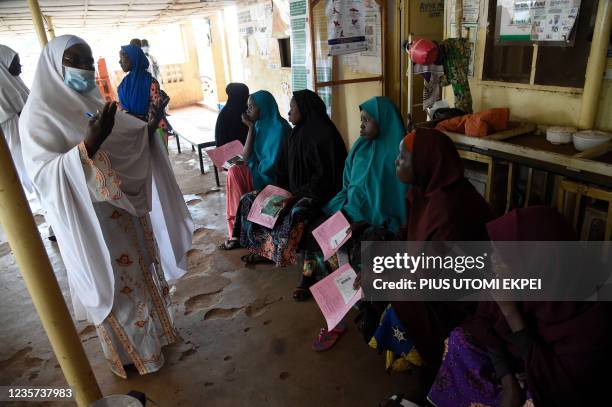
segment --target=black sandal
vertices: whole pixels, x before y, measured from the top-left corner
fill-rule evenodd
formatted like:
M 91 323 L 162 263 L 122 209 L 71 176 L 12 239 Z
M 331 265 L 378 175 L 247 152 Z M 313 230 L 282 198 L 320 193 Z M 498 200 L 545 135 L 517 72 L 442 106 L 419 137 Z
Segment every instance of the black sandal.
M 258 254 L 254 253 L 252 253 L 245 255 L 241 256 L 241 259 L 245 265 L 249 265 L 266 264 L 273 263 L 272 261 Z
M 218 246 L 219 249 L 224 250 L 232 250 L 237 249 L 242 247 L 237 239 L 229 239 L 224 242 Z

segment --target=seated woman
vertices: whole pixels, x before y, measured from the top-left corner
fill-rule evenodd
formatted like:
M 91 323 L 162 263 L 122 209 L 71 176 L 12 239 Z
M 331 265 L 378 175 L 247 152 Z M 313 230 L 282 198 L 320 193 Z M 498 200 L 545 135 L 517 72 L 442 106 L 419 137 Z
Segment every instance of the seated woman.
M 359 242 L 359 236 L 368 226 L 383 227 L 397 234 L 405 219 L 405 210 L 403 202 L 407 187 L 397 180 L 393 163 L 397 146 L 405 132 L 401 116 L 392 101 L 384 97 L 373 97 L 359 106 L 361 113 L 361 124 L 360 137 L 353 145 L 346 160 L 342 180 L 342 189 L 322 209 L 326 218 L 340 210 L 351 224 L 353 237 L 345 246 L 350 253 L 350 247 Z M 323 263 L 323 254 L 315 243 L 307 245 L 304 255 L 304 268 L 299 286 L 295 290 L 293 298 L 298 301 L 302 301 L 310 297 L 309 287 L 326 274 L 337 266 L 335 259 L 331 259 L 331 265 Z
M 249 127 L 244 124 L 242 120 L 242 116 L 245 112 L 247 108 L 247 103 L 249 96 L 249 89 L 245 84 L 239 83 L 231 83 L 226 86 L 226 92 L 228 96 L 227 102 L 218 115 L 215 128 L 215 140 L 218 147 L 236 140 L 240 141 L 244 146 L 248 133 Z M 243 182 L 228 182 L 226 185 L 226 217 L 228 225 L 229 237 L 229 242 L 237 242 L 232 240 L 234 219 L 240 198 L 243 194 L 252 190 L 252 183 L 250 180 L 250 174 L 246 168 L 242 166 L 232 169 L 231 177 L 228 173 L 228 179 L 235 179 L 237 178 Z M 245 186 L 246 191 L 242 191 L 238 188 L 231 188 L 237 184 Z M 223 244 L 221 248 L 225 249 L 227 245 Z
M 412 186 L 407 196 L 406 209 L 409 215 L 407 223 L 402 232 L 402 239 L 409 241 L 488 241 L 486 224 L 493 216 L 488 204 L 464 176 L 462 161 L 452 140 L 439 131 L 419 128 L 407 135 L 399 147 L 400 151 L 396 161 L 397 177 L 403 182 Z M 455 302 L 411 302 L 392 302 L 392 308 L 401 322 L 405 331 L 405 336 L 411 340 L 420 357 L 423 366 L 420 372 L 423 376 L 424 383 L 422 389 L 426 392 L 441 362 L 445 339 L 452 330 L 474 311 L 475 304 Z
M 394 157 L 396 156 L 397 146 L 403 138 L 405 131 L 401 116 L 392 101 L 385 97 L 373 97 L 359 106 L 361 113 L 361 124 L 360 137 L 351 148 L 344 169 L 342 190 L 324 206 L 323 211 L 328 217 L 341 210 L 352 225 L 352 230 L 364 229 L 364 225 L 383 226 L 395 233 L 399 232 L 400 227 L 405 221 L 404 197 L 409 187 L 399 182 L 395 176 Z
M 278 267 L 296 263 L 296 251 L 307 226 L 306 236 L 312 229 L 308 227 L 313 219 L 320 217 L 320 208 L 342 188 L 342 173 L 347 152 L 343 140 L 335 126 L 327 114 L 325 104 L 316 93 L 309 90 L 295 91 L 290 105 L 289 120 L 295 125 L 289 137 L 283 140 L 276 167 L 276 185 L 290 192 L 293 197 L 285 206 L 275 226 L 272 230 L 251 222 L 246 219 L 257 193 L 248 194 L 242 198 L 241 205 L 240 234 L 241 244 L 250 250 L 251 254 L 243 257 L 244 262 L 250 264 L 271 259 Z
M 345 246 L 349 253 L 352 246 L 359 243 L 359 237 L 369 226 L 385 228 L 396 234 L 405 220 L 405 210 L 403 202 L 407 187 L 399 182 L 396 177 L 393 162 L 398 144 L 404 136 L 405 131 L 400 114 L 392 101 L 384 97 L 376 97 L 368 100 L 359 106 L 361 113 L 361 122 L 360 137 L 352 146 L 344 166 L 342 188 L 322 209 L 326 218 L 340 210 L 351 224 L 353 237 Z M 310 297 L 309 287 L 326 274 L 337 266 L 334 258 L 330 259 L 331 264 L 323 262 L 323 255 L 317 244 L 306 245 L 303 271 L 300 283 L 294 292 L 294 300 L 303 301 Z
M 160 89 L 160 85 L 147 70 L 149 63 L 147 58 L 139 45 L 127 45 L 121 47 L 119 63 L 123 71 L 128 73 L 123 79 L 118 87 L 118 96 L 121 107 L 125 112 L 147 122 L 154 112 L 160 112 L 161 116 L 156 132 L 162 141 L 166 149 L 168 148 L 168 132 L 171 128 L 165 117 L 165 108 L 169 101 L 168 96 Z
M 612 316 L 609 302 L 525 302 L 500 301 L 480 303 L 476 316 L 452 331 L 448 340 L 444 360 L 429 394 L 429 400 L 439 407 L 466 407 L 476 405 L 486 407 L 509 406 L 587 406 L 602 405 L 602 401 L 609 399 L 609 393 L 612 332 Z M 486 225 L 492 241 L 573 241 L 577 238 L 564 218 L 554 209 L 546 207 L 531 207 L 513 211 Z M 547 253 L 528 251 L 520 245 L 518 254 L 505 255 L 502 248 L 500 255 L 503 267 L 517 268 L 521 261 L 537 261 L 543 272 L 557 273 L 557 261 L 582 261 L 574 255 L 573 259 L 554 249 Z
M 322 208 L 327 218 L 340 210 L 351 224 L 352 237 L 343 247 L 349 254 L 349 260 L 355 270 L 359 270 L 359 246 L 362 238 L 370 240 L 394 240 L 405 219 L 404 197 L 409 187 L 399 182 L 395 174 L 394 159 L 397 153 L 397 147 L 404 136 L 405 130 L 399 111 L 390 99 L 383 97 L 373 97 L 360 105 L 361 117 L 360 138 L 353 144 L 346 161 L 343 174 L 343 186 L 341 191 Z M 332 257 L 328 262 L 324 262 L 322 253 L 315 244 L 306 249 L 303 270 L 300 283 L 292 295 L 296 301 L 303 301 L 310 297 L 309 287 L 339 266 L 336 256 Z M 346 329 L 343 321 L 333 330 L 321 329 L 313 344 L 313 351 L 325 351 L 333 346 Z
M 215 127 L 215 136 L 216 146 L 218 147 L 238 139 L 244 145 L 246 141 L 248 131 L 248 127 L 242 122 L 242 116 L 247 108 L 247 103 L 249 96 L 249 88 L 244 83 L 229 83 L 225 90 L 228 97 L 226 104 L 221 110 L 218 115 Z
M 243 152 L 243 157 L 247 164 L 241 163 L 234 165 L 229 169 L 226 182 L 227 216 L 230 238 L 218 247 L 223 250 L 230 250 L 248 245 L 247 241 L 241 239 L 241 223 L 237 217 L 242 196 L 252 191 L 260 191 L 268 185 L 276 183 L 276 166 L 279 153 L 283 140 L 291 133 L 291 127 L 287 121 L 281 117 L 276 101 L 270 92 L 262 90 L 254 93 L 247 99 L 247 111 L 242 116 L 242 122 L 249 128 Z M 248 215 L 248 209 L 244 218 Z
M 75 317 L 80 320 L 86 318 L 96 326 L 105 357 L 114 373 L 126 379 L 125 365 L 133 364 L 140 374 L 153 373 L 164 365 L 162 347 L 176 341 L 179 337 L 173 325 L 168 281 L 177 280 L 187 269 L 187 252 L 191 247 L 193 224 L 160 140 L 153 135 L 162 112 L 155 112 L 147 123 L 119 111 L 115 102 L 105 104 L 95 81 L 94 61 L 90 47 L 80 38 L 64 34 L 50 41 L 41 52 L 33 82 L 32 91 L 21 115 L 20 122 L 24 160 L 39 199 L 54 230 L 67 273 Z M 97 112 L 90 120 L 84 112 Z

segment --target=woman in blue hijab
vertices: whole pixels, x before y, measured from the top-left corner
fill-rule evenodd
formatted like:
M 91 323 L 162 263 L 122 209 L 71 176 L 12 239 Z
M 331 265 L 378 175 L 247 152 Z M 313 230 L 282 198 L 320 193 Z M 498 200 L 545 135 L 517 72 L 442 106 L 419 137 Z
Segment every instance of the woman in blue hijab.
M 276 185 L 276 164 L 282 141 L 291 133 L 291 128 L 288 122 L 280 115 L 277 103 L 270 92 L 263 90 L 251 94 L 247 101 L 247 110 L 242 116 L 242 122 L 249 128 L 243 152 L 243 158 L 247 165 L 240 163 L 231 167 L 228 171 L 226 183 L 226 192 L 227 218 L 230 238 L 218 247 L 224 250 L 230 250 L 241 247 L 238 239 L 240 235 L 241 225 L 247 222 L 245 218 L 242 222 L 238 216 L 240 206 L 249 209 L 257 193 L 245 196 L 249 202 L 244 201 L 241 197 L 251 191 L 260 191 L 268 185 Z
M 132 115 L 139 118 L 144 121 L 148 121 L 151 115 L 150 112 L 156 112 L 164 110 L 169 101 L 169 97 L 160 88 L 160 84 L 147 70 L 149 63 L 144 53 L 138 45 L 127 45 L 121 47 L 119 63 L 123 71 L 128 73 L 121 82 L 118 88 L 118 95 L 120 104 L 123 110 Z M 163 114 L 157 131 L 167 149 L 168 131 L 170 128 Z
M 281 117 L 276 101 L 270 92 L 263 90 L 251 95 L 247 103 L 247 113 L 242 117 L 249 129 L 244 151 L 244 157 L 247 161 L 253 180 L 254 190 L 261 190 L 266 186 L 277 182 L 275 173 L 276 163 L 282 140 L 291 133 L 291 128 L 288 122 Z

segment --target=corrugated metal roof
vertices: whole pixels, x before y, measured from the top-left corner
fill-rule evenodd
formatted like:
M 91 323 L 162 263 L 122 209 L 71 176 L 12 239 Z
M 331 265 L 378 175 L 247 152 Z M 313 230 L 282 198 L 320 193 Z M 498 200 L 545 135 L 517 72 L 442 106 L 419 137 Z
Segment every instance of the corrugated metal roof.
M 152 24 L 163 24 L 174 23 L 195 16 L 208 14 L 236 2 L 229 0 L 39 0 L 40 7 L 43 15 L 52 17 L 52 21 L 55 28 L 63 31 L 75 29 L 86 29 L 90 30 L 120 28 L 138 28 Z M 32 33 L 33 25 L 29 8 L 26 0 L 0 0 L 0 35 Z

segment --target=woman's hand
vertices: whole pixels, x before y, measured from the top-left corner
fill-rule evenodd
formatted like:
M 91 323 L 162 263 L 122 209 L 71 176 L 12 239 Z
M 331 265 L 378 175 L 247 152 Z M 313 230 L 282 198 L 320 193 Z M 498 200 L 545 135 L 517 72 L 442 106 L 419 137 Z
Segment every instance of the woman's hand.
M 254 125 L 254 122 L 250 120 L 247 114 L 245 113 L 244 112 L 241 116 L 242 123 L 245 125 L 250 129 L 252 129 Z
M 84 141 L 89 157 L 93 157 L 103 143 L 112 131 L 115 121 L 115 116 L 117 109 L 117 102 L 107 102 L 104 106 L 101 112 L 96 113 L 90 120 L 88 125 L 87 134 Z
M 502 396 L 501 403 L 500 407 L 518 407 L 522 406 L 522 394 L 521 389 L 516 379 L 512 374 L 508 374 L 501 379 L 502 389 Z

